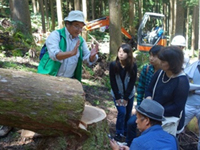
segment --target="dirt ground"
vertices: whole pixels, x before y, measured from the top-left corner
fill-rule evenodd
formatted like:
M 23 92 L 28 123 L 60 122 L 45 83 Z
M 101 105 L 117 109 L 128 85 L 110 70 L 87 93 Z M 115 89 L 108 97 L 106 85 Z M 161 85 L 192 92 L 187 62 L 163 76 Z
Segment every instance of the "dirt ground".
M 83 83 L 83 88 L 86 94 L 86 104 L 95 106 L 101 108 L 105 111 L 107 115 L 107 119 L 111 135 L 115 135 L 115 125 L 116 121 L 117 111 L 113 103 L 113 102 L 112 98 L 110 94 L 110 90 L 106 87 L 101 85 L 99 82 L 101 82 L 104 76 L 104 75 L 108 74 L 108 63 L 104 60 L 105 56 L 101 56 L 97 64 L 98 65 L 93 66 L 93 70 L 95 73 L 94 75 L 90 75 L 90 73 L 86 71 L 85 67 L 84 69 L 83 78 L 84 85 Z M 13 128 L 11 132 L 6 136 L 0 138 L 0 150 L 36 150 L 36 146 L 33 139 L 23 138 L 20 135 L 20 133 L 21 129 Z M 198 139 L 195 133 L 193 133 L 188 130 L 184 131 L 186 132 L 180 134 L 178 139 L 180 144 L 180 150 L 194 150 L 198 148 L 196 148 Z M 33 62 L 31 64 L 30 62 L 23 59 L 19 59 L 17 63 L 22 63 L 28 66 L 33 67 L 34 67 Z M 7 61 L 2 59 L 1 59 L 1 61 Z M 99 81 L 97 82 L 93 82 L 94 81 Z M 134 114 L 134 110 L 133 108 L 133 112 Z

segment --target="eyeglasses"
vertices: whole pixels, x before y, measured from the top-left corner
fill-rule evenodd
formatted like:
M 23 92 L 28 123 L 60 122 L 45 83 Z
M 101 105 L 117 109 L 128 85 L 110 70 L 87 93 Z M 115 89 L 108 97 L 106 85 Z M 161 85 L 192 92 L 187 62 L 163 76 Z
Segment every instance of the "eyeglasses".
M 82 31 L 83 29 L 83 27 L 79 27 L 78 25 L 71 25 L 77 30 Z

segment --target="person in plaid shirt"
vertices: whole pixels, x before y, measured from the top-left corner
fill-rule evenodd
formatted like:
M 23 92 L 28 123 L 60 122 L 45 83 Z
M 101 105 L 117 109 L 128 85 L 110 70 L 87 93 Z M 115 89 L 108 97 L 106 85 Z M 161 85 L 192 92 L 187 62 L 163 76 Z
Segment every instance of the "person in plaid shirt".
M 147 88 L 150 82 L 152 77 L 156 71 L 160 69 L 160 61 L 157 56 L 159 52 L 163 46 L 157 45 L 151 48 L 149 52 L 149 60 L 150 64 L 145 65 L 142 70 L 139 78 L 139 82 L 137 88 L 137 105 L 138 107 L 144 98 L 145 91 Z M 128 120 L 127 125 L 127 131 L 126 142 L 129 147 L 133 139 L 137 136 L 136 133 L 137 128 L 136 119 L 137 119 L 135 114 Z

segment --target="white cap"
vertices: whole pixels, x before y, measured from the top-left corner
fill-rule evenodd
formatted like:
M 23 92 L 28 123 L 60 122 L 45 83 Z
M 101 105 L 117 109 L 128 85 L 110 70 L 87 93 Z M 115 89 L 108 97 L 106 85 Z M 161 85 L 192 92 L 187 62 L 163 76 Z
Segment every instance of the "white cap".
M 85 21 L 85 19 L 82 11 L 76 10 L 69 12 L 68 16 L 64 18 L 64 21 L 71 21 L 69 22 L 76 21 L 81 22 L 85 24 L 86 24 Z
M 176 46 L 181 46 L 185 47 L 186 46 L 186 42 L 185 38 L 181 35 L 179 35 L 175 36 L 172 40 L 171 45 Z

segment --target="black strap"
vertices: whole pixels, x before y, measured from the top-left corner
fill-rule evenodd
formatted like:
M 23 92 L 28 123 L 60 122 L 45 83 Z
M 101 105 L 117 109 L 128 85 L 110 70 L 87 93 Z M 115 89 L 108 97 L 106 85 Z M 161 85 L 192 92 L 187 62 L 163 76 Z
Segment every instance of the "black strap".
M 200 63 L 197 67 L 199 71 L 200 74 Z
M 147 65 L 146 72 L 146 76 L 149 70 L 149 65 Z

